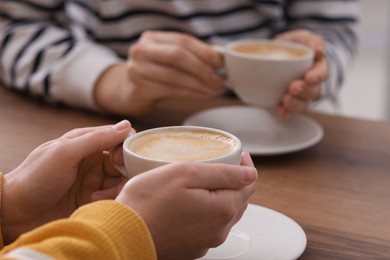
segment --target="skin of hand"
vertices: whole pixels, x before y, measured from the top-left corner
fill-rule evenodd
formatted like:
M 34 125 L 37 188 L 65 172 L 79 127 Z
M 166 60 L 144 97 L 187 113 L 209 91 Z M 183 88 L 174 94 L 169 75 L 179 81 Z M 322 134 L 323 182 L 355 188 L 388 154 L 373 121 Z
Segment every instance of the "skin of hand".
M 38 147 L 14 170 L 4 175 L 3 180 L 1 228 L 5 244 L 9 244 L 22 234 L 50 221 L 67 217 L 80 206 L 93 201 L 103 199 L 114 199 L 119 192 L 125 180 L 112 164 L 106 151 L 118 145 L 127 137 L 130 132 L 134 132 L 129 122 L 125 120 L 115 125 L 75 129 L 54 140 L 48 142 Z
M 145 31 L 137 42 L 129 50 L 129 57 L 126 63 L 114 65 L 107 69 L 99 78 L 95 86 L 95 101 L 102 109 L 115 114 L 138 117 L 146 115 L 157 101 L 165 98 L 172 97 L 205 98 L 216 96 L 224 93 L 224 81 L 218 72 L 223 64 L 222 57 L 213 50 L 211 46 L 191 36 L 182 33 L 153 31 Z
M 126 183 L 116 200 L 128 206 L 137 212 L 144 220 L 150 231 L 154 241 L 159 259 L 192 259 L 200 257 L 206 254 L 208 249 L 223 244 L 231 228 L 242 216 L 247 206 L 248 200 L 255 190 L 258 174 L 248 153 L 243 153 L 241 166 L 236 165 L 196 163 L 181 162 L 169 164 L 135 176 Z
M 298 29 L 279 34 L 274 39 L 296 42 L 307 46 L 314 50 L 315 54 L 315 58 L 314 63 L 311 69 L 305 73 L 303 79 L 299 79 L 294 81 L 289 85 L 287 94 L 282 99 L 281 104 L 277 109 L 278 116 L 282 118 L 287 116 L 291 113 L 298 113 L 306 111 L 310 102 L 320 99 L 322 95 L 322 84 L 328 77 L 328 64 L 324 53 L 325 47 L 325 41 L 323 37 L 307 30 L 302 29 Z

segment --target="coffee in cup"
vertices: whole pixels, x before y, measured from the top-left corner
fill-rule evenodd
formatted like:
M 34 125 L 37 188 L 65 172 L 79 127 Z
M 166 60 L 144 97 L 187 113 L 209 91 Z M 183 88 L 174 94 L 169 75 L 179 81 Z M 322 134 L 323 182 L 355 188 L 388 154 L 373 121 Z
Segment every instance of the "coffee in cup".
M 284 60 L 302 58 L 307 56 L 310 54 L 307 50 L 294 47 L 286 45 L 280 45 L 272 44 L 268 42 L 267 43 L 263 42 L 256 42 L 254 43 L 249 43 L 233 46 L 232 49 L 233 51 L 246 56 L 253 58 L 265 59 L 276 60 Z
M 192 126 L 171 126 L 151 129 L 143 131 L 128 137 L 123 144 L 123 151 L 125 166 L 121 171 L 126 177 L 131 177 L 140 173 L 168 163 L 183 161 L 191 161 L 213 163 L 225 163 L 239 165 L 241 157 L 241 143 L 239 139 L 230 133 L 216 129 L 204 127 Z
M 294 80 L 302 78 L 307 71 L 312 67 L 314 58 L 314 52 L 309 47 L 296 43 L 286 41 L 272 40 L 242 40 L 229 43 L 225 47 L 215 46 L 215 50 L 219 52 L 224 56 L 227 79 L 227 83 L 245 103 L 268 108 L 275 107 L 280 103 L 283 96 L 287 91 L 290 83 Z

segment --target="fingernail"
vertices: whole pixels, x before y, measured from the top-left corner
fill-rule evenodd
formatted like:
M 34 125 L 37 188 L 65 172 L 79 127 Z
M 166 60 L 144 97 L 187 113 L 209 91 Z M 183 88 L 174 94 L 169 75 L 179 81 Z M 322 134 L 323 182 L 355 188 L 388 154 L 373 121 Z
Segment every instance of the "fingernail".
M 254 163 L 252 158 L 249 152 L 248 151 L 244 151 L 243 150 L 242 155 L 247 157 L 249 161 L 250 165 L 250 166 L 254 167 Z
M 123 120 L 121 121 L 115 125 L 114 124 L 113 128 L 115 131 L 120 131 L 127 128 L 128 126 L 129 128 L 130 122 L 127 120 Z

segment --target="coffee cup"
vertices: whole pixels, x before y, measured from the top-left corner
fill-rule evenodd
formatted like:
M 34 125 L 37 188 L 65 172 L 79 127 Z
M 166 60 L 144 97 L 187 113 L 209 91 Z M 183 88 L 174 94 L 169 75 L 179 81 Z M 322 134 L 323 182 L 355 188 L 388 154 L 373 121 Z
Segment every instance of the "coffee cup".
M 313 66 L 314 54 L 313 50 L 308 47 L 301 44 L 286 41 L 272 40 L 241 40 L 229 43 L 224 46 L 214 46 L 214 49 L 219 52 L 224 56 L 226 74 L 228 87 L 232 88 L 241 100 L 247 104 L 269 108 L 275 107 L 281 102 L 283 95 L 287 92 L 289 84 L 294 80 L 302 78 L 307 71 Z
M 170 126 L 166 127 L 155 128 L 139 132 L 135 134 L 129 135 L 122 145 L 124 161 L 124 167 L 118 167 L 123 175 L 129 178 L 146 171 L 173 162 L 188 161 L 192 161 L 208 163 L 223 163 L 236 165 L 240 165 L 242 148 L 240 140 L 235 136 L 227 132 L 220 130 L 206 127 L 192 126 Z

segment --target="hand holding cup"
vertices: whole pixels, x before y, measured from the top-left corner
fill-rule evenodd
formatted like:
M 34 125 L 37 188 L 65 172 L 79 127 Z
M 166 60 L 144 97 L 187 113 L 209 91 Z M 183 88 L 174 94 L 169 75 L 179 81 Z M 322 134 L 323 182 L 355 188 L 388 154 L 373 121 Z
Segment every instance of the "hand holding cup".
M 287 93 L 289 84 L 293 81 L 302 78 L 307 71 L 312 67 L 314 59 L 314 54 L 313 50 L 306 46 L 301 44 L 287 41 L 275 40 L 242 40 L 232 42 L 223 47 L 216 46 L 215 49 L 223 55 L 225 60 L 225 66 L 227 77 L 227 83 L 245 103 L 266 108 L 276 108 L 282 101 L 283 96 Z

